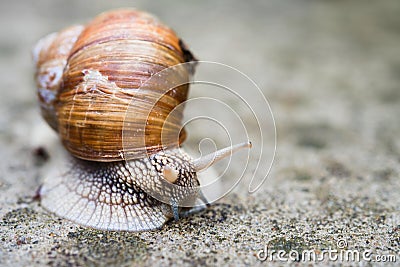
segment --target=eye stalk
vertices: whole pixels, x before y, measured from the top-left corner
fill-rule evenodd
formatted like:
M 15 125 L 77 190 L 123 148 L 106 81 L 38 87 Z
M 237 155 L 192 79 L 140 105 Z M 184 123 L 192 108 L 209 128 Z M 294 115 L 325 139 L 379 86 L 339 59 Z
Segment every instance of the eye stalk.
M 193 161 L 193 165 L 196 172 L 200 172 L 206 169 L 211 166 L 215 163 L 230 155 L 234 154 L 233 153 L 245 148 L 251 148 L 252 146 L 251 142 L 249 141 L 243 143 L 228 147 L 209 154 L 198 159 Z

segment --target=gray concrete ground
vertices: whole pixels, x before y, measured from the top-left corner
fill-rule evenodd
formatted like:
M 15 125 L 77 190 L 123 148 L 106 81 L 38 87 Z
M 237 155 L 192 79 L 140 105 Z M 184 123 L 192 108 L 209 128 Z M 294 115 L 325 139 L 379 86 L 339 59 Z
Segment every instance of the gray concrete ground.
M 268 244 L 269 249 L 301 252 L 311 250 L 321 256 L 327 249 L 370 251 L 373 257 L 394 255 L 400 261 L 400 30 L 400 5 L 399 1 L 186 1 L 138 1 L 134 6 L 154 13 L 181 35 L 199 58 L 229 64 L 250 75 L 260 87 L 272 106 L 276 120 L 278 136 L 277 153 L 272 171 L 264 185 L 255 194 L 248 194 L 246 186 L 240 187 L 205 211 L 178 222 L 171 222 L 158 231 L 135 233 L 101 231 L 84 228 L 47 212 L 36 202 L 30 201 L 41 181 L 41 159 L 35 153 L 40 146 L 56 154 L 57 138 L 41 119 L 36 100 L 30 49 L 41 36 L 74 23 L 84 22 L 104 10 L 124 6 L 132 6 L 131 1 L 29 1 L 16 0 L 0 2 L 0 84 L 1 88 L 0 109 L 0 266 L 60 266 L 87 265 L 91 266 L 224 265 L 265 265 L 257 257 L 257 252 Z M 362 259 L 360 263 L 326 259 L 324 263 L 334 265 L 377 265 Z M 189 127 L 188 131 L 207 136 L 207 129 Z M 273 265 L 286 264 L 274 258 Z M 266 152 L 270 152 L 271 144 L 267 142 Z M 314 263 L 300 260 L 299 265 Z M 256 127 L 247 130 L 257 131 Z

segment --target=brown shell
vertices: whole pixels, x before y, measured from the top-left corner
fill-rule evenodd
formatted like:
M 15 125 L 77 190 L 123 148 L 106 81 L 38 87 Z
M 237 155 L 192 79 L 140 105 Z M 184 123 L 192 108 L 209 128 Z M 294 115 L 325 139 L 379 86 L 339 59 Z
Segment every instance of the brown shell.
M 189 81 L 191 68 L 179 68 L 173 77 L 154 78 L 156 73 L 181 63 L 194 60 L 192 55 L 172 30 L 162 24 L 149 14 L 134 10 L 116 10 L 100 14 L 82 30 L 76 40 L 64 40 L 66 29 L 54 37 L 49 37 L 38 46 L 37 75 L 38 87 L 53 92 L 57 86 L 49 86 L 40 82 L 45 64 L 52 65 L 41 56 L 47 54 L 49 60 L 65 61 L 61 68 L 64 70 L 55 99 L 41 106 L 44 116 L 51 126 L 57 129 L 64 145 L 72 154 L 80 158 L 97 161 L 114 161 L 126 158 L 139 158 L 162 149 L 177 147 L 186 138 L 181 123 L 183 114 L 181 109 L 171 113 L 177 106 L 186 100 L 188 92 L 188 84 L 169 89 L 171 84 Z M 71 52 L 52 55 L 57 47 L 68 47 Z M 43 99 L 39 88 L 39 97 L 42 103 Z M 52 115 L 46 115 L 50 110 Z

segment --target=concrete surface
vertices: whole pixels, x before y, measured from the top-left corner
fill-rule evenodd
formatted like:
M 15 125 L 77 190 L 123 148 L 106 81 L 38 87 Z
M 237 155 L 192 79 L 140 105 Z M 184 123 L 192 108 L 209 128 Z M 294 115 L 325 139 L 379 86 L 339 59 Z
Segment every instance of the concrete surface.
M 37 148 L 44 147 L 52 157 L 56 151 L 57 138 L 41 119 L 36 101 L 30 49 L 41 36 L 69 25 L 86 21 L 102 11 L 123 6 L 132 6 L 131 1 L 29 1 L 15 0 L 0 2 L 0 84 L 1 88 L 0 109 L 0 266 L 7 266 L 87 266 L 229 265 L 265 265 L 256 254 L 267 245 L 270 250 L 298 251 L 311 250 L 320 255 L 329 249 L 371 251 L 372 255 L 394 255 L 400 261 L 400 52 L 400 5 L 399 1 L 206 1 L 139 1 L 133 6 L 154 13 L 179 33 L 200 59 L 226 63 L 248 74 L 260 87 L 272 106 L 276 120 L 278 136 L 277 153 L 272 171 L 264 185 L 255 194 L 248 194 L 246 185 L 240 187 L 205 211 L 178 222 L 169 222 L 162 230 L 141 233 L 107 232 L 84 228 L 50 214 L 31 198 L 40 184 L 43 159 Z M 326 265 L 376 265 L 366 261 L 354 262 L 325 260 Z M 187 131 L 207 135 L 206 129 L 189 129 Z M 300 260 L 299 265 L 308 265 L 314 262 Z M 273 265 L 286 264 L 274 258 Z M 271 144 L 267 142 L 266 152 L 270 152 Z

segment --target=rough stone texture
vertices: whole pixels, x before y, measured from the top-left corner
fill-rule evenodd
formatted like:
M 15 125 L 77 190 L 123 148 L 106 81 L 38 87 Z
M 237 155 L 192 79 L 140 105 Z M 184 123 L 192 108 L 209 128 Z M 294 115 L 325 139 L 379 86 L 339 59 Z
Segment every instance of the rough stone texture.
M 56 151 L 57 139 L 40 117 L 32 78 L 33 68 L 30 57 L 30 49 L 41 36 L 74 23 L 83 22 L 104 10 L 130 5 L 131 1 L 29 1 L 16 0 L 0 2 L 0 83 L 1 87 L 0 122 L 0 265 L 5 266 L 62 266 L 85 265 L 93 266 L 170 265 L 265 265 L 255 255 L 268 243 L 270 249 L 290 251 L 311 249 L 318 253 L 338 247 L 337 240 L 346 240 L 349 249 L 370 250 L 376 255 L 395 255 L 400 262 L 400 52 L 400 1 L 195 1 L 139 1 L 135 7 L 154 13 L 181 35 L 199 58 L 229 64 L 250 75 L 260 87 L 272 106 L 276 120 L 278 136 L 277 153 L 272 171 L 264 185 L 254 194 L 248 194 L 246 186 L 240 187 L 205 211 L 178 222 L 171 222 L 159 231 L 136 233 L 104 232 L 81 227 L 50 214 L 31 199 L 41 182 L 41 169 L 46 157 L 39 148 L 44 147 L 52 158 Z M 207 133 L 206 129 L 189 129 L 189 132 Z M 337 261 L 326 261 L 330 264 L 359 264 Z

